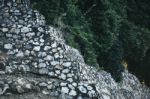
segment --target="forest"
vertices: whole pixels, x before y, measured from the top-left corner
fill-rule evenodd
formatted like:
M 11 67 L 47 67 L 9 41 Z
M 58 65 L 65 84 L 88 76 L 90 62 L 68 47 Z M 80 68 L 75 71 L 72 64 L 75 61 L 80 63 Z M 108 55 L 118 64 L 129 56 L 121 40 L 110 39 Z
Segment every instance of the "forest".
M 150 0 L 31 0 L 31 8 L 38 10 L 45 16 L 47 21 L 49 25 L 52 25 L 58 28 L 64 32 L 64 37 L 67 44 L 75 48 L 79 49 L 81 53 L 84 57 L 85 61 L 87 64 L 95 67 L 99 70 L 105 70 L 110 73 L 114 79 L 118 82 L 120 82 L 122 78 L 122 72 L 127 69 L 138 77 L 140 81 L 144 83 L 150 87 L 150 28 L 149 26 L 150 22 Z M 125 68 L 124 63 L 128 64 Z

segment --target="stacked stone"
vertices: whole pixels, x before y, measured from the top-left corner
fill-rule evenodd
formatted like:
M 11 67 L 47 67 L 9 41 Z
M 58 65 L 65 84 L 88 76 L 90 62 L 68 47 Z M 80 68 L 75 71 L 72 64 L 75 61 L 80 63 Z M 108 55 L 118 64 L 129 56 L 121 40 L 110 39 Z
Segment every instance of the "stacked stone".
M 47 25 L 44 17 L 37 11 L 30 9 L 26 0 L 7 0 L 10 1 L 0 6 L 0 77 L 1 75 L 0 82 L 0 95 L 7 95 L 19 93 L 21 94 L 31 92 L 37 92 L 52 96 L 61 97 L 60 99 L 141 99 L 149 99 L 149 97 L 146 93 L 150 92 L 147 90 L 142 93 L 142 88 L 137 79 L 130 75 L 126 75 L 129 73 L 125 73 L 124 78 L 127 78 L 123 81 L 123 85 L 118 85 L 111 77 L 109 73 L 103 72 L 97 72 L 95 68 L 86 65 L 83 58 L 77 50 L 70 47 L 65 44 L 61 34 L 63 34 L 59 30 Z M 141 87 L 140 89 L 136 89 L 135 86 Z M 127 86 L 130 90 L 123 88 Z M 16 77 L 19 75 L 21 77 Z
M 1 89 L 1 94 L 14 93 L 14 92 L 18 93 L 22 93 L 30 91 L 35 89 L 35 85 L 43 94 L 59 95 L 64 94 L 68 95 L 73 98 L 91 97 L 97 97 L 96 88 L 92 85 L 84 84 L 80 83 L 77 70 L 78 70 L 78 63 L 74 60 L 67 56 L 68 50 L 68 46 L 64 45 L 64 42 L 58 38 L 58 31 L 52 27 L 46 25 L 45 19 L 42 15 L 37 12 L 39 11 L 34 11 L 31 9 L 27 9 L 24 4 L 19 4 L 15 5 L 9 2 L 0 10 L 0 18 L 1 22 L 0 27 L 0 48 L 1 52 L 6 54 L 5 61 L 2 61 L 3 67 L 4 67 L 0 74 L 6 74 L 14 75 L 19 72 L 21 75 L 30 73 L 39 75 L 48 76 L 48 79 L 55 79 L 54 82 L 45 81 L 41 82 L 37 82 L 36 84 L 31 84 L 32 82 L 23 78 L 11 80 L 6 80 L 5 84 L 3 81 L 2 85 L 6 85 L 8 86 Z M 11 81 L 13 83 L 7 83 Z

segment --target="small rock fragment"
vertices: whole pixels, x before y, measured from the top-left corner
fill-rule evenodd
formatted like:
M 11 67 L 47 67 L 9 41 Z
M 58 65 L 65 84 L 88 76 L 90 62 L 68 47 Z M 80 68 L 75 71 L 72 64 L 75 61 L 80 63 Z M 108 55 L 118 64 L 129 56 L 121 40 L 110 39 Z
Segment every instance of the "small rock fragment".
M 12 44 L 5 44 L 4 47 L 6 49 L 12 49 L 13 48 Z

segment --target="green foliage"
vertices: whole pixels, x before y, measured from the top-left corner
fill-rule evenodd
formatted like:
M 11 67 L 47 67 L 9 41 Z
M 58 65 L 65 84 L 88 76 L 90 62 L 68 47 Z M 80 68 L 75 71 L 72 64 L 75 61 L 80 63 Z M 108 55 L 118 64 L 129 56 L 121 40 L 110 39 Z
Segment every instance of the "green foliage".
M 150 56 L 150 30 L 149 26 L 150 22 L 149 20 L 150 16 L 150 0 L 31 0 L 33 8 L 39 10 L 46 17 L 48 24 L 58 27 L 65 32 L 64 37 L 67 43 L 67 44 L 80 50 L 86 62 L 90 65 L 95 66 L 100 66 L 97 68 L 102 68 L 110 72 L 116 81 L 120 81 L 122 77 L 121 72 L 123 71 L 122 60 L 126 60 L 129 66 L 129 70 L 137 75 L 141 80 L 145 80 L 147 84 L 150 83 L 148 70 L 150 70 L 149 66 Z

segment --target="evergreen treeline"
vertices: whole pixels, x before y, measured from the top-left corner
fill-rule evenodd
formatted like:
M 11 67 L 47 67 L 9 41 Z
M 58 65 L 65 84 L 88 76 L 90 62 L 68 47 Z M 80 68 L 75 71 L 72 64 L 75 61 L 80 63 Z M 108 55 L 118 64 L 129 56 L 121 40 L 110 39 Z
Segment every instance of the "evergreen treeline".
M 99 69 L 103 68 L 105 70 L 111 73 L 116 81 L 120 81 L 122 77 L 121 73 L 124 69 L 122 62 L 125 61 L 128 63 L 128 69 L 139 77 L 141 81 L 143 81 L 148 85 L 150 85 L 150 71 L 149 73 L 150 67 L 150 26 L 149 28 L 150 20 L 150 0 L 31 0 L 32 6 L 34 9 L 38 9 L 46 18 L 48 23 L 55 26 L 60 28 L 64 33 L 65 39 L 68 44 L 80 50 L 85 59 L 86 63 L 90 65 L 95 66 Z

